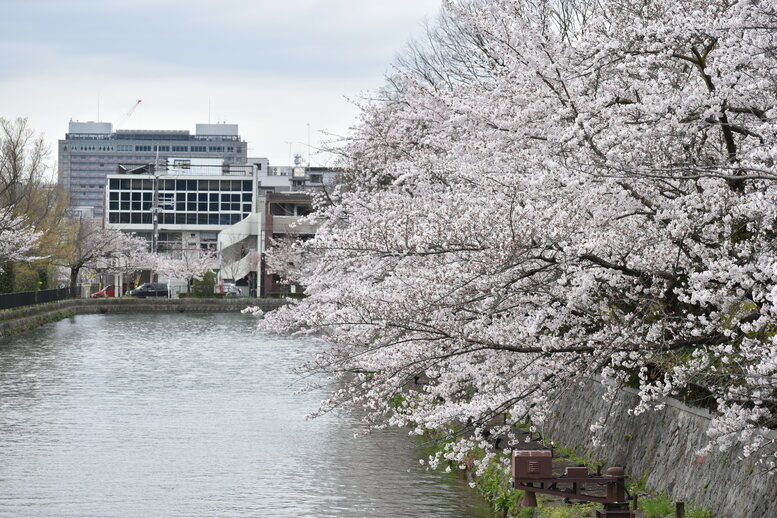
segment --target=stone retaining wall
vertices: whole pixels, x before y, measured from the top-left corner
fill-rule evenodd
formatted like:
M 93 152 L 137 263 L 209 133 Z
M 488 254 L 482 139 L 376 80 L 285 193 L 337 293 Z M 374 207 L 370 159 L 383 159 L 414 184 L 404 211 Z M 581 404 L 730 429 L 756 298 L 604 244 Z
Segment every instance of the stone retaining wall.
M 617 465 L 626 467 L 630 477 L 637 479 L 644 477 L 650 490 L 665 491 L 675 501 L 683 501 L 712 510 L 717 517 L 734 518 L 777 517 L 777 474 L 767 475 L 749 460 L 740 460 L 740 451 L 734 450 L 699 458 L 694 454 L 706 444 L 710 417 L 706 411 L 691 408 L 676 400 L 668 399 L 664 410 L 644 413 L 636 417 L 627 415 L 627 409 L 635 407 L 638 398 L 634 389 L 624 389 L 617 398 L 615 407 L 601 398 L 606 389 L 596 381 L 591 381 L 585 385 L 572 389 L 557 401 L 553 417 L 544 425 L 543 433 L 560 444 L 591 453 L 609 466 Z M 604 447 L 595 448 L 591 445 L 589 427 L 603 416 L 608 416 Z
M 118 298 L 116 299 L 70 299 L 0 312 L 0 336 L 14 334 L 78 314 L 166 312 L 238 312 L 250 306 L 258 306 L 266 312 L 288 303 L 284 300 L 272 299 L 245 299 L 241 298 L 217 299 L 154 299 Z

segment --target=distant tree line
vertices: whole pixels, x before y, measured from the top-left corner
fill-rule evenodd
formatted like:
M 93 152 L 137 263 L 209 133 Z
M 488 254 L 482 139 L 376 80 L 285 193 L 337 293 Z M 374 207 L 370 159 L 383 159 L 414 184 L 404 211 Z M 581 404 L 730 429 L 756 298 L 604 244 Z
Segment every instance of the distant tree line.
M 50 161 L 50 153 L 41 136 L 35 133 L 25 118 L 10 119 L 0 118 L 0 293 L 31 291 L 56 287 L 58 283 L 77 284 L 85 270 L 108 272 L 133 271 L 140 262 L 139 256 L 147 251 L 145 240 L 113 229 L 105 229 L 102 222 L 70 215 L 67 210 L 68 202 L 66 194 L 58 184 L 55 170 Z

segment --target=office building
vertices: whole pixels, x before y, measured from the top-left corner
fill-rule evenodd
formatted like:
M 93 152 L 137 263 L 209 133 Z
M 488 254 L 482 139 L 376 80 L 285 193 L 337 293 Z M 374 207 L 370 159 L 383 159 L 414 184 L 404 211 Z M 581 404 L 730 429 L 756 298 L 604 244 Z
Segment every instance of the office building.
M 164 163 L 175 157 L 185 157 L 195 159 L 217 160 L 226 165 L 242 165 L 246 163 L 247 143 L 240 138 L 237 124 L 197 124 L 194 136 L 187 130 L 115 130 L 110 122 L 76 122 L 70 121 L 66 137 L 58 142 L 59 184 L 68 194 L 72 211 L 86 215 L 91 214 L 96 218 L 103 218 L 105 210 L 107 175 L 116 173 L 121 165 L 128 169 L 145 164 Z

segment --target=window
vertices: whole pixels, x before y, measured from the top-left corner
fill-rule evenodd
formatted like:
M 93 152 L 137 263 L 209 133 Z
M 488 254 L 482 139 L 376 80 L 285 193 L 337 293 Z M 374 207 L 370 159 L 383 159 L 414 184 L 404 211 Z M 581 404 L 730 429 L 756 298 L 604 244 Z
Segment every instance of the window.
M 204 250 L 215 250 L 218 242 L 218 232 L 200 232 L 200 247 Z M 207 218 L 211 225 L 218 225 L 218 214 L 213 214 Z
M 191 152 L 206 152 L 207 150 L 206 146 L 191 146 Z
M 210 152 L 222 152 L 224 151 L 224 147 L 222 146 L 210 146 L 209 149 Z
M 152 150 L 150 145 L 136 145 L 135 148 L 135 152 L 149 152 Z
M 172 151 L 175 152 L 188 152 L 188 146 L 172 146 Z

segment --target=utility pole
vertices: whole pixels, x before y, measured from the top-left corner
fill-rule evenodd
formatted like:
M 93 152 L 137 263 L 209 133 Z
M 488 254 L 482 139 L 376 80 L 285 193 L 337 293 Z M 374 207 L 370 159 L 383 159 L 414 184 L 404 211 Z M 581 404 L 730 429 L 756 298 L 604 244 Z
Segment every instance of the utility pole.
M 152 208 L 151 207 L 153 228 L 152 233 L 152 252 L 155 257 L 158 251 L 159 231 L 159 215 L 160 211 L 159 202 L 159 190 L 158 163 L 159 151 L 157 150 L 155 162 L 152 166 L 152 185 L 153 189 Z M 150 282 L 155 282 L 153 268 L 150 272 Z

